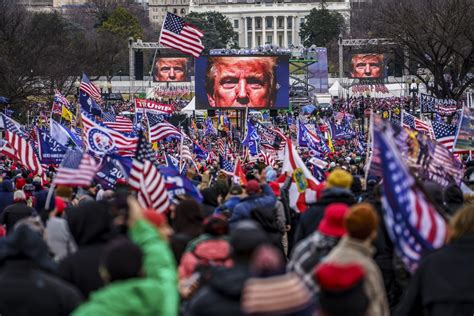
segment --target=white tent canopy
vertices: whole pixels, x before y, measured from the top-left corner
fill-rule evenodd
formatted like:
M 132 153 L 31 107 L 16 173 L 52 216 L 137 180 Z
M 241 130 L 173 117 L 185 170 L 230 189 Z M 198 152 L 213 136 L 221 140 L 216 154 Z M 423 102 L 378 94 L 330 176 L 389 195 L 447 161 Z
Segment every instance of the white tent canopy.
M 195 111 L 195 98 L 194 96 L 190 102 L 189 102 L 187 106 L 182 109 L 181 112 L 190 112 Z

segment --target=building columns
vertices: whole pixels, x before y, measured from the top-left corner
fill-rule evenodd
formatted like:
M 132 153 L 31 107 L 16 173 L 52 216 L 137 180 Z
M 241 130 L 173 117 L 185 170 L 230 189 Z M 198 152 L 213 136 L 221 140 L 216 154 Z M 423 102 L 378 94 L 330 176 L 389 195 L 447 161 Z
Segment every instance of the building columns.
M 290 17 L 292 18 L 292 43 L 295 47 L 297 45 L 296 40 L 296 27 L 297 27 L 296 25 L 297 17 L 295 16 Z
M 256 47 L 256 43 L 255 28 L 256 27 L 255 20 L 255 16 L 253 16 L 251 17 L 252 21 L 252 43 L 251 48 L 255 48 Z
M 277 28 L 277 23 L 278 21 L 277 16 L 273 16 L 273 44 L 277 45 L 278 47 Z
M 261 24 L 262 30 L 262 36 L 261 45 L 262 47 L 265 46 L 266 42 L 266 16 L 262 16 L 261 18 L 262 26 Z
M 284 46 L 282 46 L 287 48 L 289 47 L 288 42 L 288 16 L 284 16 L 284 44 L 283 42 Z
M 248 48 L 249 47 L 248 42 L 248 32 L 247 17 L 242 18 L 244 19 L 244 44 L 245 48 Z

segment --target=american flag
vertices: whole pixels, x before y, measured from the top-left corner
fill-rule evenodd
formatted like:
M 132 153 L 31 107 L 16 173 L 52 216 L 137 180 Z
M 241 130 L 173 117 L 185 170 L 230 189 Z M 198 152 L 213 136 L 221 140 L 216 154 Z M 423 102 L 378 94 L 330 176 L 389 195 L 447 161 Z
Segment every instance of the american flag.
M 275 165 L 275 161 L 273 157 L 268 153 L 260 149 L 259 158 L 263 160 L 263 162 L 265 165 L 273 167 Z
M 103 123 L 108 127 L 120 132 L 129 133 L 133 132 L 133 122 L 128 118 L 123 116 L 117 115 L 117 117 L 114 113 L 108 112 L 103 112 L 102 115 Z
M 87 115 L 83 111 L 82 115 L 83 129 L 84 136 L 86 141 L 87 149 L 97 153 L 105 153 L 116 150 L 118 153 L 125 156 L 130 155 L 135 151 L 137 145 L 138 139 L 137 137 L 129 136 L 117 131 L 107 127 L 94 120 Z M 101 134 L 105 140 L 107 137 L 112 144 L 108 144 L 108 147 L 113 147 L 107 150 L 102 150 L 96 146 L 98 140 L 93 137 L 97 136 L 93 133 Z
M 8 142 L 3 139 L 0 139 L 0 154 L 4 155 L 10 158 L 10 159 L 17 160 L 17 158 L 15 150 L 10 146 Z
M 227 147 L 224 140 L 222 138 L 218 138 L 216 142 L 216 146 L 219 154 L 223 156 L 226 156 L 226 147 Z
M 58 89 L 55 89 L 54 92 L 55 93 L 53 97 L 53 105 L 52 112 L 56 114 L 61 114 L 63 105 L 67 107 L 65 108 L 70 108 L 70 104 L 68 100 L 64 97 Z
M 413 178 L 409 173 L 393 140 L 378 127 L 374 125 L 374 135 L 376 144 L 380 147 L 382 169 L 383 173 L 383 195 L 382 199 L 384 214 L 384 219 L 390 236 L 400 257 L 411 272 L 415 271 L 422 256 L 426 252 L 431 251 L 444 245 L 447 235 L 447 225 L 445 221 L 416 186 Z
M 80 91 L 81 91 L 89 95 L 94 101 L 98 103 L 102 103 L 101 91 L 91 82 L 85 73 L 84 73 L 82 77 L 82 80 L 80 86 Z
M 222 171 L 228 175 L 234 176 L 234 166 L 230 161 L 226 159 L 221 155 L 219 155 L 220 163 L 220 167 Z
M 11 131 L 6 128 L 5 131 L 5 140 L 7 141 L 10 148 L 9 152 L 13 152 L 15 157 L 26 167 L 30 170 L 36 175 L 41 175 L 44 180 L 45 178 L 44 173 L 38 157 L 30 143 L 24 138 L 14 132 Z
M 138 201 L 143 208 L 152 208 L 159 212 L 163 212 L 167 210 L 170 204 L 169 202 L 168 193 L 165 186 L 165 179 L 163 178 L 156 165 L 156 155 L 147 141 L 143 133 L 140 133 L 137 147 L 134 159 L 133 158 L 129 181 L 130 186 L 138 192 Z
M 453 148 L 456 135 L 456 126 L 442 123 L 442 122 L 441 122 L 436 121 L 432 122 L 433 129 L 436 140 L 444 146 L 449 150 L 452 151 Z
M 174 126 L 168 122 L 163 119 L 161 115 L 154 114 L 147 111 L 146 114 L 147 119 L 148 127 L 149 138 L 150 142 L 154 142 L 158 141 L 167 137 L 174 136 L 181 137 L 182 135 L 180 131 Z
M 434 139 L 431 124 L 420 119 L 419 119 L 412 115 L 404 111 L 403 114 L 403 127 L 406 127 L 411 129 L 416 130 L 425 134 Z
M 93 179 L 99 167 L 93 157 L 86 153 L 84 153 L 78 150 L 68 150 L 65 155 L 59 167 L 56 175 L 53 181 L 53 185 L 76 186 L 89 186 Z
M 14 133 L 26 139 L 27 139 L 31 136 L 29 134 L 18 122 L 4 114 L 5 113 L 0 113 L 3 123 L 4 129 Z
M 195 27 L 185 23 L 184 19 L 174 14 L 167 12 L 161 31 L 159 43 L 164 45 L 194 56 L 195 58 L 199 57 L 204 47 L 200 39 L 205 35 Z

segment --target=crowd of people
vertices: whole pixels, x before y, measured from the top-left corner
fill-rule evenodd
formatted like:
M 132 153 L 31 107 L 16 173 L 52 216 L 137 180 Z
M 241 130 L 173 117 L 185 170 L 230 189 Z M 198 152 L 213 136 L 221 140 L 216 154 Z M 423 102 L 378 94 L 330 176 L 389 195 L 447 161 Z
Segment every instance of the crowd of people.
M 352 139 L 335 142 L 334 151 L 326 156 L 323 180 L 317 189 L 317 200 L 300 213 L 290 207 L 288 189 L 280 184 L 283 160 L 269 166 L 261 159 L 243 162 L 245 185 L 236 183 L 221 168 L 218 158 L 189 167 L 185 175 L 202 194 L 202 202 L 184 194 L 174 197 L 168 210 L 162 213 L 142 208 L 126 181 L 120 179 L 113 190 L 106 190 L 95 181 L 86 187 L 51 186 L 56 170 L 51 165 L 45 179 L 33 174 L 18 162 L 4 156 L 0 157 L 0 285 L 0 315 L 204 315 L 317 315 L 324 316 L 355 315 L 366 316 L 389 315 L 472 315 L 474 308 L 473 262 L 474 250 L 474 207 L 459 185 L 453 184 L 445 188 L 427 182 L 424 189 L 449 222 L 449 239 L 444 247 L 432 253 L 426 253 L 415 273 L 411 274 L 400 259 L 384 218 L 381 189 L 382 178 L 364 176 L 366 168 L 365 154 Z M 343 110 L 353 114 L 361 100 L 341 101 L 334 102 L 334 112 Z M 474 165 L 467 161 L 463 187 L 474 189 Z M 204 123 L 191 135 L 204 146 L 214 145 L 204 132 Z M 176 154 L 179 142 L 160 143 L 161 157 L 165 153 Z M 310 167 L 310 153 L 300 151 L 303 161 Z M 287 116 L 275 117 L 276 125 L 285 125 Z M 291 130 L 286 125 L 285 132 L 291 138 Z M 376 104 L 395 102 L 386 100 Z

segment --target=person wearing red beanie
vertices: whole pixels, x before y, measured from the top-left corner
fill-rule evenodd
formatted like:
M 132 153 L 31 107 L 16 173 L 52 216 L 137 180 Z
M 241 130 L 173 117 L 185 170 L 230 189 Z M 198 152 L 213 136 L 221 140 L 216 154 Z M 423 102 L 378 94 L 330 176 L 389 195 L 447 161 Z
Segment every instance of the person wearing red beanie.
M 338 243 L 342 236 L 346 234 L 346 230 L 344 226 L 344 216 L 348 213 L 349 208 L 346 204 L 340 203 L 332 203 L 324 211 L 324 216 L 317 230 L 312 234 L 300 242 L 293 251 L 288 267 L 288 271 L 294 271 L 305 283 L 308 288 L 312 290 L 313 295 L 317 295 L 318 287 L 312 275 L 313 270 Z

